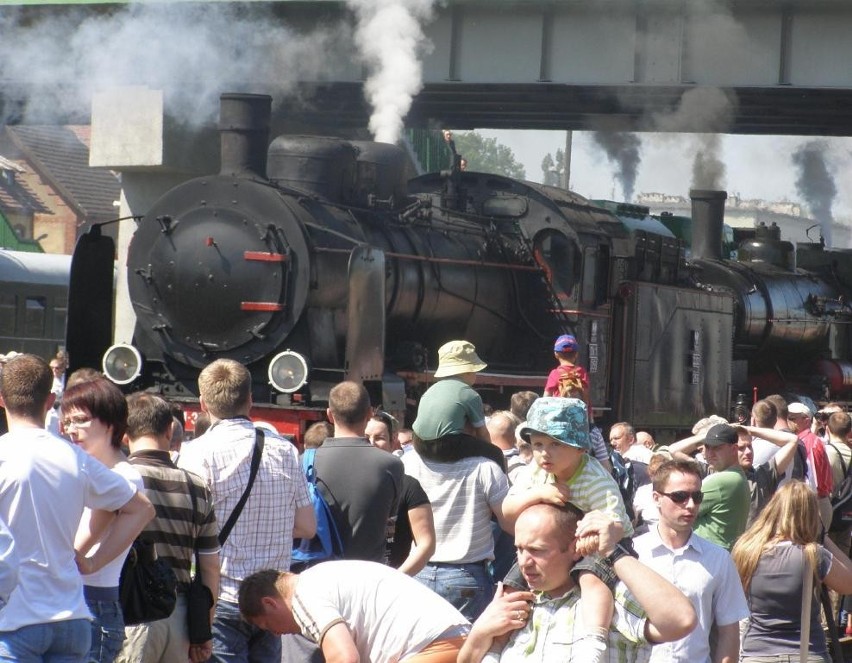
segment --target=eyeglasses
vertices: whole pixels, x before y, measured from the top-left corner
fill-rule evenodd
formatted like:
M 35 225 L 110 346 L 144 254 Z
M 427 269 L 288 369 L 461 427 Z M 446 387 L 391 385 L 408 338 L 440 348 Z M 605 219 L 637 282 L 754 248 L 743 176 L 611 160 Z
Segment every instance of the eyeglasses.
M 659 494 L 667 496 L 676 504 L 684 504 L 691 498 L 695 504 L 700 504 L 703 500 L 704 494 L 700 491 L 675 491 L 671 492 L 660 492 Z
M 78 416 L 62 420 L 62 427 L 67 430 L 71 428 L 80 429 L 89 427 L 93 421 L 93 417 L 82 416 Z

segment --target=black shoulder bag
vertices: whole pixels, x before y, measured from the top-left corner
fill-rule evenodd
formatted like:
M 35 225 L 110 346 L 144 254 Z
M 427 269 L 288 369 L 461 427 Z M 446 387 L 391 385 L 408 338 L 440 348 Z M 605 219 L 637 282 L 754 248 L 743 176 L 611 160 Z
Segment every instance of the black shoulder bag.
M 168 563 L 158 558 L 155 543 L 147 539 L 142 535 L 134 541 L 126 557 L 121 571 L 119 583 L 119 597 L 125 625 L 132 625 L 164 619 L 172 615 L 176 602 L 177 581 L 174 571 Z
M 195 536 L 194 552 L 195 574 L 191 580 L 186 592 L 187 604 L 187 621 L 189 640 L 191 644 L 204 644 L 212 639 L 210 610 L 214 602 L 214 598 L 210 589 L 203 583 L 199 552 L 197 545 L 197 536 Z M 198 515 L 195 486 L 188 472 L 184 470 L 192 504 L 192 520 L 194 527 L 197 523 Z

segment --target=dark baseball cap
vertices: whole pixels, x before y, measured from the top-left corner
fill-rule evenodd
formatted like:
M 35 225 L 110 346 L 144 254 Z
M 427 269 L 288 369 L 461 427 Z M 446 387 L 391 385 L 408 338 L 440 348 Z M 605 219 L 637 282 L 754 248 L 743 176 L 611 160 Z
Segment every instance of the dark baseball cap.
M 707 432 L 704 441 L 704 445 L 713 447 L 725 444 L 736 444 L 738 441 L 738 436 L 737 429 L 725 423 L 713 425 Z

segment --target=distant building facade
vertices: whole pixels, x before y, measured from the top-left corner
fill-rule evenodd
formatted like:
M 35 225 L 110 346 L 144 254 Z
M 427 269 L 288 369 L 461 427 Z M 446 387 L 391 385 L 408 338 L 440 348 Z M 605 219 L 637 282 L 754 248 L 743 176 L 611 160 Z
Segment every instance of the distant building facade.
M 72 252 L 78 236 L 96 223 L 112 220 L 119 215 L 117 204 L 120 194 L 120 181 L 108 170 L 89 167 L 89 126 L 64 127 L 58 126 L 7 125 L 0 132 L 0 212 L 16 238 L 0 238 L 8 248 L 16 248 L 10 239 L 37 240 L 46 253 L 68 254 Z M 113 225 L 104 229 L 107 234 L 116 232 Z

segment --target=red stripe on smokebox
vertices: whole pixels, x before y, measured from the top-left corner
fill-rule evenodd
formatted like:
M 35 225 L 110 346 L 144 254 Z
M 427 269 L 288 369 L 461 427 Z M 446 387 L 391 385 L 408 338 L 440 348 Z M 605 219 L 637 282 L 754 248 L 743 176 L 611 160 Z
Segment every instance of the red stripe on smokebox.
M 256 311 L 269 312 L 280 311 L 284 308 L 282 304 L 269 302 L 242 302 L 240 306 L 241 310 L 246 311 Z
M 287 260 L 285 254 L 267 252 L 253 251 L 244 251 L 244 260 L 272 262 L 283 262 Z

